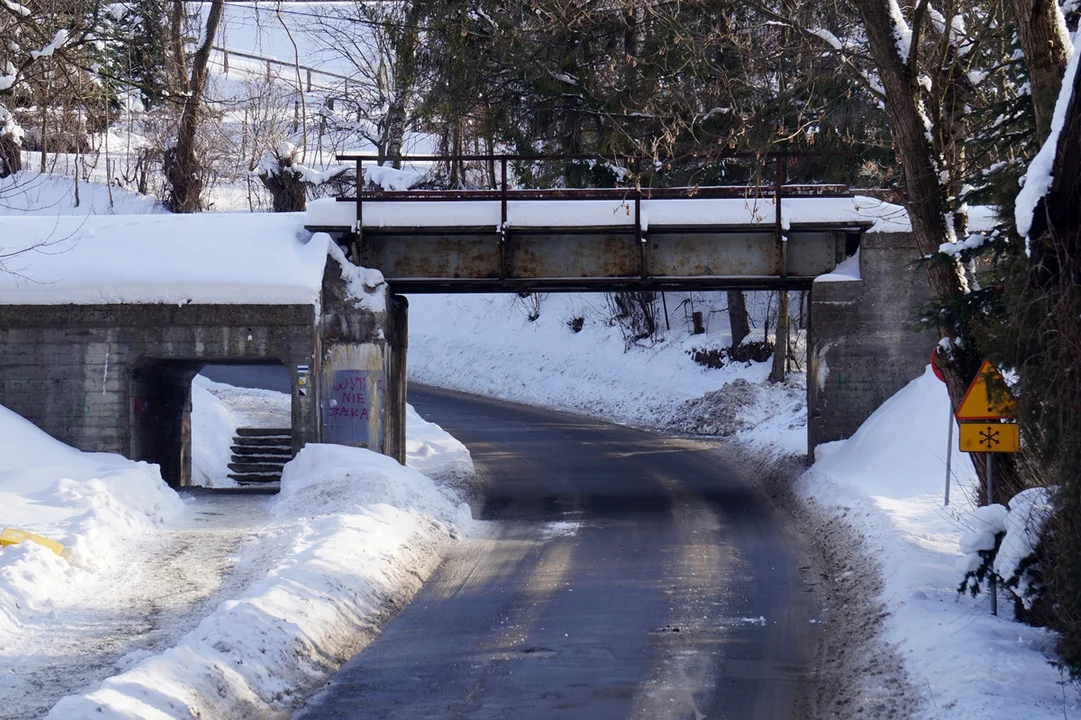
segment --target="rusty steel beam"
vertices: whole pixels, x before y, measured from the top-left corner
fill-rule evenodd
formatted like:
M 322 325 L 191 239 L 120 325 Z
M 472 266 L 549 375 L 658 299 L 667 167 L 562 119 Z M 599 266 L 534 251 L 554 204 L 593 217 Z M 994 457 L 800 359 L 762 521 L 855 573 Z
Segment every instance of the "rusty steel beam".
M 571 292 L 663 291 L 714 290 L 738 289 L 749 290 L 810 290 L 814 278 L 779 278 L 772 276 L 748 277 L 710 276 L 698 277 L 652 279 L 630 278 L 552 278 L 515 280 L 477 279 L 387 278 L 388 286 L 392 292 L 405 294 Z
M 564 228 L 371 228 L 363 234 L 363 255 L 369 266 L 379 269 L 389 282 L 408 281 L 413 285 L 479 281 L 501 283 L 506 290 L 522 282 L 561 285 L 635 281 L 645 286 L 675 282 L 673 278 L 726 278 L 735 283 L 741 278 L 773 278 L 770 287 L 781 287 L 786 280 L 800 281 L 831 271 L 844 256 L 850 234 L 866 229 L 859 226 L 798 226 L 788 229 L 789 240 L 779 247 L 773 226 L 740 227 L 651 227 L 648 235 L 632 226 Z

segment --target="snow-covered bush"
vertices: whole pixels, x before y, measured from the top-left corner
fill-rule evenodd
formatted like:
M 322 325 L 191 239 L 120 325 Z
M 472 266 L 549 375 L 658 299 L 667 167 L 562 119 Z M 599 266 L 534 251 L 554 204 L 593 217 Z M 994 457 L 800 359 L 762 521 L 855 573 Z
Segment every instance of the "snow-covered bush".
M 298 212 L 306 209 L 306 202 L 310 188 L 332 182 L 349 175 L 353 169 L 348 166 L 335 166 L 321 172 L 303 165 L 303 153 L 301 149 L 289 142 L 282 141 L 272 150 L 266 151 L 261 158 L 256 173 L 262 183 L 272 195 L 272 208 L 274 212 Z
M 965 574 L 958 592 L 970 592 L 974 597 L 992 576 L 996 578 L 999 586 L 1011 590 L 1017 598 L 1018 619 L 1029 619 L 1025 615 L 1043 599 L 1045 590 L 1039 553 L 1046 525 L 1052 514 L 1052 489 L 1039 487 L 1021 491 L 1010 500 L 1009 508 L 996 504 L 978 508 L 973 514 L 973 530 L 960 538 L 960 548 L 965 555 L 958 563 Z
M 774 345 L 767 341 L 752 341 L 743 343 L 735 347 L 715 347 L 693 348 L 687 352 L 696 363 L 705 367 L 717 369 L 734 362 L 749 366 L 753 362 L 765 362 L 772 357 Z
M 972 515 L 973 529 L 961 537 L 959 541 L 960 548 L 964 556 L 959 562 L 959 567 L 965 574 L 958 589 L 959 593 L 970 592 L 974 597 L 982 590 L 981 586 L 989 581 L 993 573 L 994 561 L 1005 533 L 1008 509 L 1000 504 L 993 504 L 977 508 Z

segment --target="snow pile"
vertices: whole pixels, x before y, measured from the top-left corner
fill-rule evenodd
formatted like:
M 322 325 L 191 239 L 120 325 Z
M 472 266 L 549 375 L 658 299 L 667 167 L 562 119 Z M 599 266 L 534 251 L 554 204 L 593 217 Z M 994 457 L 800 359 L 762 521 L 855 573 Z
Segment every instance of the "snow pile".
M 969 561 L 976 552 L 992 550 L 995 546 L 996 536 L 1001 533 L 1005 532 L 1007 518 L 1009 511 L 1003 506 L 998 503 L 976 508 L 970 516 L 971 525 L 974 529 L 959 538 L 959 549 L 968 556 L 958 561 L 957 565 L 959 569 L 964 568 L 963 573 L 974 569 Z M 977 568 L 979 558 L 975 556 Z
M 277 504 L 277 514 L 289 517 L 312 517 L 333 514 L 363 512 L 365 506 L 388 504 L 396 508 L 441 518 L 447 521 L 457 517 L 446 497 L 436 492 L 431 480 L 418 471 L 400 465 L 394 459 L 368 450 L 337 445 L 309 444 L 284 469 Z
M 858 248 L 855 253 L 838 264 L 832 272 L 816 277 L 814 282 L 828 282 L 862 280 L 859 257 L 860 255 Z
M 207 487 L 233 487 L 237 484 L 228 477 L 228 465 L 232 460 L 232 445 L 237 429 L 241 424 L 237 415 L 230 406 L 220 400 L 210 389 L 217 384 L 201 376 L 196 376 L 192 383 L 191 445 L 192 463 L 192 484 Z
M 805 404 L 806 391 L 803 384 L 795 380 L 782 384 L 755 384 L 744 378 L 736 378 L 720 389 L 686 401 L 680 405 L 666 424 L 665 429 L 675 433 L 728 437 L 743 433 L 742 439 L 749 439 L 747 431 L 751 431 L 775 418 L 788 417 L 795 426 L 787 428 L 806 432 L 806 411 L 800 412 Z
M 420 417 L 411 405 L 407 405 L 407 465 L 430 477 L 438 478 L 443 485 L 453 487 L 463 499 L 471 497 L 472 491 L 469 485 L 474 478 L 475 468 L 468 450 L 461 442 L 446 432 L 439 426 Z
M 74 216 L 164 213 L 165 209 L 156 199 L 116 187 L 112 188 L 111 195 L 108 187 L 102 183 L 79 182 L 79 205 L 75 205 L 75 185 L 73 179 L 54 175 L 24 170 L 0 180 L 0 215 Z
M 390 459 L 363 449 L 309 444 L 286 468 L 273 512 L 280 520 L 263 543 L 245 552 L 240 564 L 262 563 L 268 572 L 234 600 L 223 603 L 175 646 L 102 683 L 97 690 L 64 699 L 53 708 L 49 718 L 227 718 L 283 716 L 340 665 L 364 646 L 391 610 L 407 600 L 434 569 L 451 540 L 474 525 L 460 493 Z M 427 459 L 428 467 L 463 468 L 469 461 L 463 447 L 436 426 L 422 422 L 417 437 L 410 437 L 411 452 Z M 411 412 L 408 434 L 413 436 L 417 417 Z
M 102 453 L 84 453 L 57 441 L 7 409 L 0 406 L 0 527 L 15 527 L 56 540 L 71 550 L 70 563 L 44 548 L 26 543 L 0 550 L 0 634 L 19 631 L 24 620 L 50 612 L 53 602 L 74 595 L 87 576 L 112 564 L 125 553 L 125 544 L 183 513 L 183 505 L 176 493 L 165 485 L 156 466 L 129 461 L 117 455 Z
M 1018 493 L 1009 501 L 1009 512 L 1004 521 L 1002 530 L 1005 534 L 994 562 L 994 569 L 997 575 L 1009 581 L 1019 573 L 1022 561 L 1034 553 L 1046 523 L 1052 515 L 1053 505 L 1050 488 L 1033 488 Z M 1019 577 L 1017 587 L 1012 589 L 1027 607 L 1031 607 L 1031 599 L 1027 597 L 1030 586 L 1030 578 L 1026 574 Z
M 969 459 L 954 452 L 952 503 L 947 509 L 942 506 L 948 421 L 952 422 L 946 389 L 928 370 L 876 410 L 851 439 L 821 446 L 820 460 L 799 480 L 797 490 L 829 517 L 848 524 L 864 539 L 864 552 L 875 559 L 882 573 L 883 640 L 897 648 L 905 663 L 912 687 L 920 694 L 923 706 L 917 718 L 947 718 L 1002 717 L 1050 720 L 1081 711 L 1075 695 L 1064 697 L 1058 671 L 1052 666 L 1054 638 L 1050 632 L 989 615 L 987 594 L 974 598 L 956 593 L 963 574 L 958 569 L 960 540 L 965 536 L 967 549 L 986 546 L 987 534 L 1010 523 L 1002 507 L 982 509 L 971 522 L 976 479 Z
M 328 251 L 326 236 L 308 241 L 301 214 L 203 214 L 186 215 L 154 214 L 118 216 L 60 217 L 0 216 L 0 255 L 5 255 L 5 273 L 0 273 L 0 302 L 11 304 L 80 304 L 158 302 L 182 304 L 219 303 L 312 304 L 318 300 Z
M 363 168 L 365 182 L 380 186 L 384 190 L 408 190 L 422 181 L 425 176 L 416 172 L 402 170 L 387 166 L 370 165 Z

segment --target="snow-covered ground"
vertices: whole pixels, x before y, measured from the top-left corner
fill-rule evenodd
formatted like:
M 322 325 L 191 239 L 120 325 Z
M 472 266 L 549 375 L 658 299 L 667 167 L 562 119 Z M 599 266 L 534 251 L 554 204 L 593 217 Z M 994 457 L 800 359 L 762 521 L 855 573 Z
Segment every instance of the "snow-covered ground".
M 74 178 L 28 170 L 24 170 L 19 173 L 0 179 L 0 215 L 74 216 L 140 214 L 165 212 L 164 208 L 154 199 L 119 187 L 110 188 L 102 183 L 80 183 L 77 190 Z
M 610 322 L 611 312 L 600 294 L 554 294 L 542 296 L 538 318 L 530 322 L 524 302 L 511 295 L 414 296 L 410 298 L 410 376 L 413 381 L 504 399 L 587 414 L 625 424 L 691 434 L 735 434 L 758 447 L 772 446 L 785 453 L 806 452 L 806 405 L 802 374 L 794 373 L 786 384 L 766 384 L 770 363 L 733 363 L 721 369 L 710 369 L 696 363 L 688 353 L 695 348 L 724 347 L 730 342 L 723 313 L 714 316 L 720 331 L 693 336 L 679 308 L 687 293 L 668 293 L 671 330 L 662 330 L 658 341 L 627 345 L 620 327 Z M 698 309 L 725 308 L 722 294 L 695 293 Z M 781 418 L 780 426 L 759 427 L 769 418 Z M 574 318 L 583 318 L 581 332 L 575 332 L 570 326 Z M 761 307 L 748 297 L 750 309 Z M 762 317 L 751 317 L 760 327 Z
M 818 511 L 851 527 L 863 540 L 862 553 L 875 560 L 882 579 L 881 599 L 886 609 L 882 640 L 893 646 L 903 659 L 911 686 L 920 699 L 919 718 L 1021 718 L 1030 719 L 1081 718 L 1081 697 L 1054 665 L 1054 634 L 1013 621 L 1009 593 L 1002 593 L 999 618 L 990 615 L 988 594 L 982 593 L 976 598 L 956 592 L 963 576 L 961 540 L 970 532 L 987 530 L 985 524 L 974 515 L 975 474 L 968 457 L 954 450 L 950 505 L 944 506 L 948 422 L 952 422 L 946 389 L 929 370 L 882 405 L 852 438 L 819 447 L 819 459 L 799 480 L 796 490 Z M 860 683 L 875 682 L 873 678 L 860 678 Z
M 284 713 L 366 643 L 393 609 L 407 600 L 437 564 L 455 537 L 477 530 L 467 507 L 473 475 L 468 450 L 445 432 L 409 411 L 407 432 L 409 468 L 369 451 L 311 444 L 287 467 L 279 496 L 177 494 L 164 485 L 155 465 L 131 462 L 114 455 L 82 453 L 53 440 L 14 414 L 0 407 L 0 526 L 18 527 L 58 540 L 72 549 L 70 561 L 28 542 L 0 550 L 0 717 L 104 718 L 265 717 Z M 196 405 L 223 408 L 234 418 L 280 421 L 283 394 L 236 389 L 199 380 Z M 196 434 L 204 416 L 195 414 Z

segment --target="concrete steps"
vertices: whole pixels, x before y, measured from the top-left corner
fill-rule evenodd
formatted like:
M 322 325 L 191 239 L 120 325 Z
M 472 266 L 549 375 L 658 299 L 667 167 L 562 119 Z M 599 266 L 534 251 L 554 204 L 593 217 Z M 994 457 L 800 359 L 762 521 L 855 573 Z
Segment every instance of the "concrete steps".
M 232 444 L 232 462 L 227 466 L 231 472 L 228 477 L 242 485 L 262 485 L 280 482 L 283 467 L 293 457 L 292 444 L 292 430 L 288 428 L 238 428 Z

